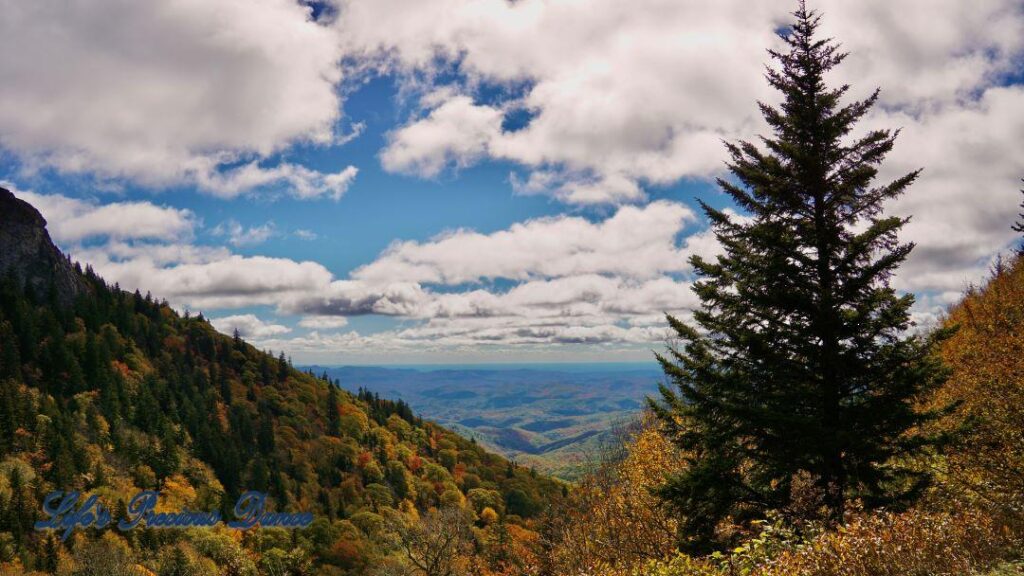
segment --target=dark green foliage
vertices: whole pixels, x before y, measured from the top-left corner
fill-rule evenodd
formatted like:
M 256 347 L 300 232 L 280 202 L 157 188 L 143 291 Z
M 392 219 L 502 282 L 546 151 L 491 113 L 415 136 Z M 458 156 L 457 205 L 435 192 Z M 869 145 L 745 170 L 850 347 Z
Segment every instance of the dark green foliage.
M 329 431 L 332 435 L 340 437 L 341 433 L 340 415 L 339 410 L 338 386 L 332 382 L 329 388 L 329 392 L 327 404 L 327 409 L 328 427 Z
M 409 405 L 401 399 L 397 400 L 382 399 L 378 394 L 362 388 L 359 388 L 357 392 L 357 398 L 366 403 L 369 407 L 370 416 L 379 424 L 384 424 L 390 415 L 395 414 L 411 424 L 418 425 L 422 425 L 423 421 L 415 416 Z
M 692 458 L 691 466 L 669 481 L 661 493 L 682 512 L 681 543 L 692 552 L 716 547 L 716 529 L 726 519 L 741 523 L 774 509 L 798 516 L 795 500 L 821 511 L 830 522 L 840 522 L 848 499 L 858 498 L 868 507 L 906 502 L 918 494 L 928 479 L 900 466 L 900 459 L 939 441 L 912 433 L 915 427 L 936 415 L 915 410 L 915 400 L 944 381 L 946 372 L 933 354 L 933 346 L 946 332 L 926 338 L 909 335 L 912 295 L 897 296 L 888 279 L 913 248 L 898 242 L 897 233 L 907 220 L 881 214 L 882 203 L 901 194 L 916 179 L 917 171 L 884 185 L 872 185 L 880 163 L 893 146 L 897 132 L 879 129 L 851 137 L 856 124 L 877 101 L 877 91 L 864 100 L 840 104 L 849 87 L 827 88 L 824 75 L 845 58 L 834 43 L 814 37 L 820 19 L 801 4 L 793 27 L 782 34 L 789 51 L 770 53 L 780 67 L 768 70 L 767 79 L 784 96 L 782 106 L 759 105 L 772 133 L 759 147 L 746 141 L 727 145 L 733 179 L 718 184 L 750 217 L 737 217 L 703 205 L 724 252 L 714 263 L 694 256 L 691 263 L 701 278 L 694 286 L 703 306 L 693 314 L 696 327 L 668 317 L 680 344 L 658 358 L 675 387 L 662 386 L 662 400 L 650 402 L 672 437 Z
M 519 488 L 514 488 L 506 494 L 506 508 L 509 514 L 525 517 L 530 517 L 536 514 L 540 506 L 536 499 L 531 496 L 525 491 Z
M 1012 230 L 1021 234 L 1024 235 L 1024 212 L 1018 213 L 1018 218 L 1012 226 Z M 1021 246 L 1018 251 L 1024 251 L 1024 241 L 1022 239 Z M 1024 200 L 1022 200 L 1020 207 L 1024 211 Z M 1022 195 L 1024 195 L 1024 189 L 1021 190 Z

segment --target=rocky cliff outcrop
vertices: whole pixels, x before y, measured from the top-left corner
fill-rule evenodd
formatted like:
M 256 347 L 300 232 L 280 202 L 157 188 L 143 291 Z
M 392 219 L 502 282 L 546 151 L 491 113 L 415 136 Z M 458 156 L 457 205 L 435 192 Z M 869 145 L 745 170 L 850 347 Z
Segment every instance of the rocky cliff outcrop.
M 56 301 L 63 305 L 72 303 L 75 297 L 90 289 L 68 260 L 52 242 L 46 229 L 46 221 L 32 205 L 15 197 L 9 190 L 0 187 L 0 278 L 12 277 L 21 286 L 29 285 L 36 294 L 45 295 L 54 289 Z

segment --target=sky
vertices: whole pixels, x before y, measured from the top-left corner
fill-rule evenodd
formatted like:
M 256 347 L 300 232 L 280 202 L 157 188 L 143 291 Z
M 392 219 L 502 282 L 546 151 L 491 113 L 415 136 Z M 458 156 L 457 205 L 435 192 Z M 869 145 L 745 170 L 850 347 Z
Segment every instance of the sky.
M 41 210 L 57 245 L 123 288 L 151 292 L 181 311 L 201 312 L 225 334 L 236 330 L 260 348 L 285 352 L 300 364 L 648 361 L 668 337 L 664 313 L 686 316 L 694 306 L 690 255 L 714 256 L 718 247 L 696 202 L 733 209 L 713 181 L 726 173 L 724 143 L 767 133 L 756 102 L 778 103 L 763 70 L 796 2 L 736 0 L 341 0 L 311 3 L 292 0 L 0 0 L 0 183 Z M 915 319 L 927 325 L 970 285 L 982 281 L 995 255 L 1012 247 L 1024 156 L 1024 4 L 1022 0 L 815 0 L 808 6 L 823 13 L 822 30 L 851 54 L 828 80 L 851 85 L 851 98 L 882 88 L 880 102 L 858 129 L 895 128 L 902 132 L 879 177 L 888 180 L 920 167 L 924 174 L 906 195 L 887 204 L 888 212 L 912 217 L 901 237 L 918 245 L 893 282 L 897 290 L 916 294 Z

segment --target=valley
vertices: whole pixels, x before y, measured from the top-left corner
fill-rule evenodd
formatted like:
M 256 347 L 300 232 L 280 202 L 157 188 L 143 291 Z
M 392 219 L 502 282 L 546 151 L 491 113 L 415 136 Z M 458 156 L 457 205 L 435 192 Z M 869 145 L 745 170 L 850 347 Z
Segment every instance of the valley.
M 363 388 L 391 400 L 403 400 L 420 416 L 435 421 L 504 455 L 522 465 L 569 480 L 577 477 L 616 425 L 632 420 L 643 409 L 646 396 L 655 394 L 662 375 L 655 361 L 645 363 L 577 364 L 449 366 L 385 367 L 366 366 L 308 367 L 316 374 L 325 373 L 352 393 Z

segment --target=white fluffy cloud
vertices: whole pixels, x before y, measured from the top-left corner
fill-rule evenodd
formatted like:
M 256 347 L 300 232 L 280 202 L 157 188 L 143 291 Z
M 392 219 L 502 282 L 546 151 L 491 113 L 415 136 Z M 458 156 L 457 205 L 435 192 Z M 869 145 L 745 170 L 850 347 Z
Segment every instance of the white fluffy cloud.
M 254 245 L 262 243 L 274 236 L 278 233 L 273 222 L 268 222 L 259 226 L 246 227 L 234 219 L 230 219 L 219 224 L 210 231 L 214 236 L 225 237 L 230 244 L 237 247 Z
M 684 176 L 706 176 L 722 169 L 721 137 L 749 137 L 762 127 L 755 101 L 775 99 L 762 76 L 766 48 L 779 46 L 774 31 L 791 20 L 787 3 L 751 3 L 740 0 L 683 2 L 648 0 L 627 3 L 605 0 L 554 2 L 547 0 L 439 0 L 435 2 L 388 0 L 369 2 L 342 0 L 338 23 L 348 52 L 382 59 L 401 72 L 424 72 L 454 62 L 465 79 L 463 90 L 448 88 L 426 92 L 423 103 L 427 113 L 395 131 L 384 157 L 386 167 L 436 174 L 445 162 L 465 163 L 486 155 L 513 160 L 532 168 L 549 166 L 658 183 L 673 182 Z M 917 107 L 967 98 L 1016 64 L 1024 44 L 1024 12 L 1015 0 L 985 0 L 968 4 L 954 0 L 872 0 L 854 3 L 823 0 L 810 5 L 825 12 L 824 33 L 834 35 L 852 55 L 839 80 L 851 80 L 865 93 L 880 84 L 885 104 Z M 524 94 L 497 106 L 476 99 L 485 83 L 528 84 Z M 505 112 L 522 108 L 534 114 L 521 130 L 502 130 Z M 373 26 L 387 14 L 388 27 Z
M 410 91 L 424 94 L 408 121 L 394 130 L 381 157 L 385 169 L 435 176 L 447 166 L 463 167 L 486 158 L 517 163 L 527 174 L 513 174 L 512 184 L 519 193 L 546 193 L 572 205 L 642 202 L 644 185 L 674 183 L 683 178 L 709 178 L 723 171 L 723 139 L 750 138 L 766 130 L 755 102 L 777 100 L 762 76 L 766 48 L 779 46 L 774 31 L 789 21 L 794 4 L 737 0 L 665 1 L 438 0 L 434 2 L 338 0 L 341 10 L 335 26 L 342 31 L 346 52 L 376 59 L 409 78 Z M 835 37 L 851 55 L 831 80 L 852 85 L 851 97 L 863 97 L 877 86 L 883 88 L 880 104 L 868 124 L 903 129 L 885 175 L 925 167 L 924 177 L 892 208 L 914 217 L 903 236 L 919 245 L 899 283 L 906 290 L 946 291 L 976 280 L 990 257 L 1008 244 L 1022 164 L 1014 154 L 1021 142 L 1024 102 L 1020 85 L 1004 86 L 1024 57 L 1024 9 L 1018 0 L 863 0 L 818 0 L 809 6 L 824 13 L 822 34 Z M 508 128 L 505 119 L 527 112 L 526 124 Z M 388 27 L 373 26 L 387 14 Z
M 435 176 L 446 163 L 464 165 L 482 157 L 505 159 L 562 176 L 550 184 L 551 192 L 575 203 L 612 202 L 642 198 L 636 180 L 666 184 L 684 176 L 704 175 L 721 169 L 721 138 L 749 133 L 758 123 L 753 99 L 770 96 L 760 81 L 765 48 L 774 44 L 773 29 L 786 12 L 780 4 L 739 2 L 669 2 L 658 0 L 625 3 L 612 0 L 561 2 L 533 0 L 511 3 L 502 0 L 418 2 L 393 0 L 376 2 L 343 2 L 337 24 L 350 53 L 379 55 L 400 71 L 430 71 L 440 58 L 457 61 L 466 79 L 466 91 L 431 92 L 423 102 L 426 112 L 395 131 L 382 157 L 386 168 Z M 483 82 L 531 85 L 525 94 L 501 107 L 476 100 L 472 87 Z M 521 130 L 503 130 L 504 109 L 529 111 L 534 117 Z M 374 26 L 386 13 L 389 27 Z
M 374 283 L 399 280 L 439 284 L 457 284 L 496 279 L 523 280 L 536 277 L 552 277 L 585 274 L 603 274 L 631 277 L 648 278 L 667 272 L 680 272 L 686 269 L 686 254 L 676 241 L 685 226 L 696 222 L 696 215 L 687 207 L 676 202 L 660 201 L 641 207 L 623 206 L 612 216 L 596 223 L 581 217 L 561 216 L 537 219 L 515 224 L 506 230 L 483 234 L 468 230 L 455 230 L 423 243 L 411 241 L 395 243 L 373 262 L 354 271 L 353 278 Z
M 464 166 L 486 156 L 493 136 L 501 130 L 502 111 L 490 107 L 474 105 L 470 97 L 459 95 L 446 100 L 428 114 L 424 119 L 406 126 L 392 133 L 389 144 L 382 154 L 381 159 L 383 165 L 387 170 L 415 173 L 428 177 L 436 176 L 448 165 Z
M 220 252 L 200 254 L 197 261 L 160 262 L 150 254 L 150 247 L 136 247 L 132 251 L 133 257 L 126 259 L 112 259 L 107 247 L 75 251 L 75 256 L 91 264 L 108 281 L 117 282 L 124 288 L 148 290 L 174 304 L 202 310 L 231 308 L 261 305 L 275 305 L 283 299 L 298 296 L 329 285 L 332 275 L 326 268 L 315 262 L 258 256 L 248 257 Z
M 627 346 L 650 345 L 665 340 L 664 313 L 685 315 L 698 304 L 687 277 L 689 254 L 713 255 L 720 248 L 706 230 L 683 237 L 683 233 L 696 217 L 685 205 L 661 201 L 640 208 L 627 206 L 601 221 L 565 216 L 531 220 L 486 235 L 469 230 L 452 231 L 426 242 L 396 243 L 371 263 L 353 271 L 349 279 L 332 281 L 325 289 L 286 297 L 279 303 L 279 314 L 314 314 L 323 317 L 374 314 L 395 316 L 414 321 L 411 325 L 372 336 L 365 340 L 320 335 L 300 336 L 291 344 L 280 340 L 263 343 L 272 347 L 293 346 L 309 351 L 330 349 L 345 351 L 354 346 L 397 347 L 415 351 L 427 346 L 470 349 L 480 346 L 603 345 Z M 313 321 L 301 325 L 312 328 L 329 327 Z M 494 283 L 512 282 L 503 290 Z
M 876 124 L 914 126 L 904 130 L 885 168 L 885 177 L 893 177 L 917 168 L 925 168 L 920 181 L 911 188 L 908 194 L 892 202 L 891 208 L 895 213 L 912 216 L 902 236 L 918 244 L 898 278 L 898 288 L 918 292 L 960 292 L 970 284 L 979 282 L 982 273 L 998 252 L 1017 236 L 1010 227 L 1018 211 L 1014 209 L 1020 200 L 1019 185 L 1024 166 L 1019 150 L 1024 138 L 1024 86 L 990 88 L 976 101 L 960 106 L 946 106 L 911 116 L 905 112 L 882 114 L 872 120 Z
M 359 169 L 351 165 L 336 173 L 324 174 L 295 164 L 285 163 L 269 168 L 262 167 L 256 162 L 251 162 L 243 166 L 226 171 L 218 171 L 212 165 L 207 169 L 196 172 L 195 177 L 198 186 L 214 195 L 224 198 L 232 198 L 249 191 L 268 188 L 278 184 L 285 184 L 289 193 L 300 201 L 326 197 L 337 200 L 345 193 L 354 181 Z
M 303 318 L 299 321 L 299 325 L 304 328 L 319 330 L 324 329 L 338 329 L 346 326 L 349 323 L 345 317 L 329 316 L 308 316 Z
M 216 308 L 267 306 L 302 318 L 298 326 L 312 330 L 344 329 L 345 315 L 384 314 L 407 320 L 398 328 L 371 336 L 313 333 L 293 339 L 299 347 L 380 347 L 561 342 L 648 342 L 659 337 L 660 313 L 692 307 L 685 260 L 692 253 L 711 254 L 718 246 L 687 207 L 671 202 L 646 203 L 646 188 L 721 174 L 724 139 L 749 138 L 766 131 L 755 103 L 778 98 L 763 81 L 766 48 L 780 45 L 773 32 L 788 21 L 793 4 L 736 0 L 518 0 L 334 0 L 338 15 L 330 22 L 313 22 L 308 8 L 292 0 L 163 0 L 143 6 L 124 0 L 65 3 L 0 1 L 0 33 L 14 50 L 0 51 L 0 148 L 15 154 L 27 168 L 47 167 L 158 186 L 186 183 L 227 199 L 259 189 L 285 189 L 296 198 L 340 198 L 358 175 L 353 165 L 331 174 L 306 168 L 284 153 L 295 144 L 335 145 L 349 138 L 338 133 L 349 62 L 355 71 L 382 70 L 399 75 L 408 114 L 388 134 L 379 160 L 386 170 L 431 178 L 489 160 L 512 164 L 511 185 L 518 194 L 547 194 L 569 205 L 619 205 L 614 215 L 596 220 L 590 212 L 527 221 L 494 233 L 452 230 L 427 241 L 397 241 L 374 261 L 338 278 L 319 263 L 248 256 L 185 242 L 198 224 L 192 213 L 143 202 L 97 203 L 43 196 L 56 238 L 72 245 L 101 236 L 108 244 L 75 250 L 113 281 L 156 292 L 183 306 Z M 852 98 L 882 86 L 882 101 L 865 126 L 903 128 L 883 177 L 925 167 L 921 181 L 889 208 L 913 217 L 903 236 L 919 245 L 897 280 L 898 288 L 923 294 L 927 307 L 949 301 L 1010 239 L 1022 166 L 1016 151 L 1024 137 L 1024 90 L 1017 79 L 1024 50 L 1024 10 L 1018 0 L 818 0 L 810 5 L 825 12 L 824 30 L 852 53 L 832 80 L 852 83 Z M 264 231 L 239 227 L 223 230 L 240 245 L 257 241 Z
M 231 335 L 236 331 L 244 338 L 259 339 L 264 339 L 291 332 L 291 329 L 284 325 L 267 323 L 252 314 L 245 314 L 210 319 L 211 324 L 220 332 Z
M 190 244 L 198 223 L 190 211 L 158 206 L 148 202 L 89 202 L 56 194 L 40 194 L 11 188 L 16 196 L 34 205 L 47 220 L 48 229 L 55 241 L 76 258 L 92 265 L 107 281 L 131 290 L 150 291 L 178 306 L 211 309 L 276 304 L 282 298 L 328 287 L 333 276 L 325 267 L 313 262 L 299 262 L 285 258 L 245 257 L 232 253 L 226 248 Z M 234 221 L 228 221 L 213 229 L 214 234 L 228 235 L 230 244 L 243 245 L 256 242 L 274 231 L 272 224 L 247 229 Z
M 881 86 L 883 102 L 888 105 L 924 109 L 939 104 L 973 99 L 978 88 L 990 85 L 1018 65 L 1024 42 L 1024 8 L 1017 0 L 975 0 L 971 2 L 956 0 L 914 0 L 849 2 L 842 0 L 819 0 L 808 5 L 824 12 L 822 33 L 838 39 L 851 56 L 837 72 L 841 80 L 866 88 Z
M 8 183 L 0 182 L 22 199 L 36 207 L 48 222 L 48 230 L 56 242 L 75 243 L 97 237 L 106 237 L 118 239 L 146 239 L 167 240 L 188 239 L 197 223 L 194 214 L 188 210 L 156 205 L 150 202 L 136 201 L 115 202 L 105 204 L 73 198 L 57 194 L 39 194 L 29 191 L 20 191 Z
M 163 0 L 141 3 L 130 0 L 102 0 L 82 2 L 0 0 L 0 34 L 8 48 L 0 52 L 0 146 L 16 154 L 28 168 L 48 166 L 69 173 L 88 173 L 107 178 L 127 178 L 146 185 L 160 186 L 190 183 L 217 195 L 233 196 L 256 187 L 286 184 L 297 197 L 339 196 L 354 176 L 354 167 L 332 175 L 287 163 L 267 167 L 256 163 L 296 143 L 330 144 L 335 141 L 341 105 L 337 87 L 342 78 L 338 63 L 343 54 L 336 33 L 312 20 L 310 7 L 291 0 Z M 250 160 L 237 169 L 224 166 Z
M 258 307 L 271 309 L 313 333 L 293 337 L 289 326 L 250 313 L 216 317 L 211 321 L 221 332 L 238 332 L 262 345 L 292 350 L 329 346 L 373 345 L 376 350 L 422 350 L 426 343 L 436 347 L 575 345 L 590 344 L 634 346 L 664 339 L 663 313 L 685 314 L 696 302 L 687 277 L 687 256 L 696 252 L 708 255 L 719 248 L 705 230 L 683 237 L 696 218 L 689 207 L 661 200 L 642 207 L 624 206 L 602 220 L 565 215 L 530 220 L 487 234 L 459 229 L 428 241 L 395 243 L 375 260 L 341 279 L 316 262 L 233 254 L 228 248 L 203 246 L 155 235 L 120 237 L 115 231 L 104 231 L 106 242 L 77 244 L 84 236 L 64 235 L 62 241 L 75 257 L 92 265 L 104 278 L 129 290 L 149 291 L 182 309 L 211 311 Z M 372 314 L 394 317 L 403 321 L 399 327 L 368 336 L 320 334 L 348 328 L 348 317 Z M 28 199 L 41 207 L 57 231 L 79 218 L 75 202 L 63 197 L 35 195 Z M 243 245 L 273 229 L 269 225 L 247 228 L 229 219 L 212 231 L 227 236 L 230 244 Z M 111 211 L 115 204 L 88 206 L 95 212 Z

